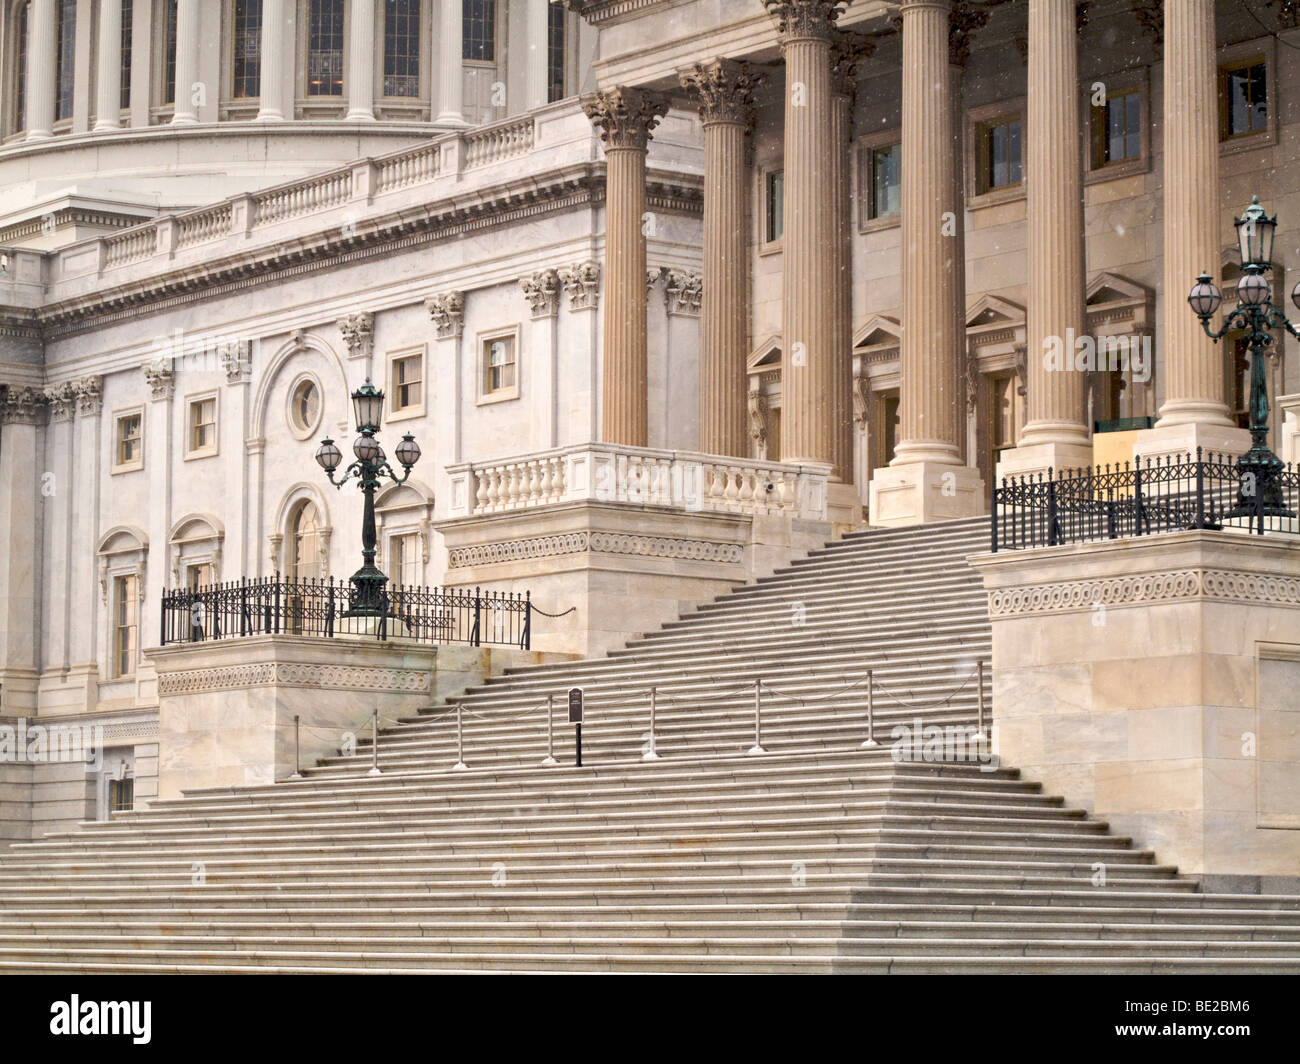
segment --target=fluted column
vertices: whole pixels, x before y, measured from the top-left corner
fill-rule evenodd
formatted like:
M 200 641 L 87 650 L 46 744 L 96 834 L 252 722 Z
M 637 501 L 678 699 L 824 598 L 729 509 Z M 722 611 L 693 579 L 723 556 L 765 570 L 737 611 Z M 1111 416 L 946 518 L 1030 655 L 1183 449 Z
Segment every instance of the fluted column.
M 548 103 L 549 89 L 549 4 L 529 3 L 526 9 L 526 31 L 528 50 L 526 81 L 525 106 L 530 109 L 544 106 Z
M 1164 6 L 1164 296 L 1165 399 L 1160 409 L 1160 427 L 1196 422 L 1224 426 L 1231 424 L 1226 403 L 1222 348 L 1211 342 L 1186 304 L 1185 295 L 1202 271 L 1218 277 L 1221 248 L 1215 9 L 1214 0 L 1187 0 Z
M 833 464 L 832 397 L 834 386 L 835 329 L 828 305 L 835 281 L 837 225 L 831 214 L 834 183 L 831 120 L 830 43 L 835 20 L 842 10 L 834 0 L 764 0 L 769 12 L 776 16 L 785 66 L 784 158 L 783 335 L 781 434 L 782 460 Z
M 1028 14 L 1028 97 L 1025 133 L 1028 231 L 1027 392 L 1027 420 L 1015 449 L 999 465 L 999 475 L 1088 466 L 1093 452 L 1085 419 L 1086 372 L 1075 366 L 1076 339 L 1086 334 L 1081 141 L 1079 137 L 1080 111 L 1077 88 L 1077 26 L 1074 0 L 1030 0 Z
M 961 461 L 959 412 L 964 406 L 964 384 L 958 368 L 965 350 L 962 305 L 964 263 L 962 242 L 956 238 L 964 220 L 955 197 L 954 105 L 950 75 L 949 0 L 902 0 L 902 157 L 901 162 L 902 322 L 899 441 L 890 467 L 875 470 L 870 487 L 870 522 L 879 525 L 905 525 L 977 514 L 985 508 L 984 493 L 978 471 Z
M 441 0 L 440 36 L 438 42 L 439 58 L 440 110 L 436 121 L 459 123 L 463 122 L 463 9 L 461 0 Z
M 28 58 L 26 96 L 26 140 L 39 140 L 51 137 L 54 123 L 56 84 L 56 0 L 32 0 L 28 13 Z
M 903 57 L 901 231 L 903 248 L 900 431 L 894 465 L 922 461 L 957 464 L 960 455 L 951 411 L 960 400 L 956 358 L 963 345 L 956 331 L 955 307 L 963 263 L 959 261 L 950 234 L 956 220 L 944 216 L 951 213 L 951 176 L 954 166 L 948 43 L 948 0 L 905 0 L 903 7 Z
M 97 132 L 115 129 L 120 126 L 121 94 L 121 67 L 122 63 L 121 42 L 122 0 L 100 0 L 98 36 L 97 77 L 96 99 L 95 103 L 96 119 L 93 131 Z
M 646 247 L 642 221 L 645 210 L 645 164 L 650 133 L 668 110 L 669 98 L 659 93 L 633 88 L 615 88 L 583 99 L 584 112 L 600 128 L 606 156 L 606 254 L 603 320 L 602 397 L 602 441 L 641 447 L 647 446 L 647 348 Z
M 374 121 L 374 61 L 375 39 L 375 0 L 353 0 L 351 7 L 350 32 L 349 67 L 346 86 L 349 102 L 346 120 Z
M 280 121 L 285 119 L 288 105 L 284 97 L 285 30 L 287 17 L 286 0 L 263 0 L 260 45 L 259 106 L 257 121 Z
M 748 456 L 747 385 L 746 363 L 749 310 L 745 214 L 746 192 L 746 136 L 753 120 L 752 93 L 760 79 L 748 65 L 720 58 L 680 73 L 681 84 L 697 93 L 704 130 L 705 170 L 703 231 L 703 286 L 701 312 L 700 392 L 700 449 L 705 453 L 741 457 Z
M 178 0 L 177 13 L 176 48 L 173 124 L 195 124 L 198 120 L 197 110 L 193 100 L 193 86 L 199 79 L 199 33 L 200 21 L 199 0 Z

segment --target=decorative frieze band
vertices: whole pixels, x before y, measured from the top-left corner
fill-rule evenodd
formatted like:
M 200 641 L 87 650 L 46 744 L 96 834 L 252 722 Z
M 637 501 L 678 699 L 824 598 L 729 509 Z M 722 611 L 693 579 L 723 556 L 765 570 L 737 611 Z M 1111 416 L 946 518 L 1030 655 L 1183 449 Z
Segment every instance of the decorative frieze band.
M 699 540 L 621 533 L 584 531 L 456 548 L 449 551 L 449 569 L 584 553 L 612 554 L 719 562 L 740 565 L 743 561 L 743 548 L 739 545 Z
M 1099 604 L 1110 607 L 1200 599 L 1254 603 L 1260 602 L 1300 606 L 1300 579 L 1238 571 L 1211 569 L 1201 570 L 1186 569 L 1165 573 L 1152 573 L 1104 579 L 1074 581 L 989 591 L 989 614 L 994 617 L 1089 610 Z
M 220 690 L 276 685 L 381 692 L 407 692 L 420 693 L 429 691 L 431 674 L 428 670 L 366 667 L 334 664 L 276 663 L 272 662 L 170 672 L 159 675 L 159 693 L 163 695 L 188 694 Z

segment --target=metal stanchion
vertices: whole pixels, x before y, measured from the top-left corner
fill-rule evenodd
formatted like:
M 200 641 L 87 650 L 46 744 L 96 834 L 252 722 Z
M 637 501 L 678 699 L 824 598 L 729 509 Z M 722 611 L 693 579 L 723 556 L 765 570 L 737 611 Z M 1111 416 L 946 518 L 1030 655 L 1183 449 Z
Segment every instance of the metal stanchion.
M 648 749 L 643 753 L 642 760 L 647 761 L 661 759 L 656 750 L 656 711 L 657 691 L 656 687 L 650 687 L 650 720 L 649 743 Z
M 755 740 L 753 746 L 747 751 L 747 755 L 760 755 L 768 753 L 762 746 L 761 725 L 761 679 L 755 679 L 754 684 Z
M 463 750 L 463 721 L 462 704 L 458 702 L 456 706 L 457 740 L 458 755 L 457 762 L 453 767 L 453 770 L 464 770 L 468 767 L 464 761 Z
M 289 779 L 294 780 L 298 780 L 303 778 L 300 770 L 300 743 L 299 739 L 300 723 L 300 715 L 294 715 L 295 741 L 295 768 Z
M 554 766 L 558 764 L 557 760 L 554 756 L 554 732 L 553 695 L 547 695 L 547 755 L 542 761 L 542 766 Z
M 378 764 L 378 733 L 377 722 L 378 714 L 377 709 L 372 711 L 372 766 L 368 773 L 371 776 L 376 776 L 381 774 Z
M 978 689 L 977 708 L 977 732 L 975 738 L 981 741 L 986 741 L 985 726 L 984 664 L 982 659 L 977 663 L 977 685 Z
M 873 694 L 874 690 L 873 669 L 867 669 L 867 727 L 868 735 L 866 740 L 860 744 L 860 748 L 871 748 L 878 747 L 879 743 L 874 739 L 874 701 Z

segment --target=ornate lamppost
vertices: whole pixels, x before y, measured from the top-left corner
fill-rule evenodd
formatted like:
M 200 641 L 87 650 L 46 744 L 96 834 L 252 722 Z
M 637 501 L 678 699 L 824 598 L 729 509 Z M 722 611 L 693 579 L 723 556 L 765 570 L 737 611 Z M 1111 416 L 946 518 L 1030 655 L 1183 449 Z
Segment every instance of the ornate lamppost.
M 356 459 L 336 481 L 334 473 L 344 457 L 332 439 L 323 438 L 315 457 L 332 484 L 340 488 L 355 476 L 365 497 L 362 533 L 363 565 L 350 579 L 355 588 L 349 616 L 380 616 L 387 612 L 383 588 L 388 578 L 374 564 L 376 541 L 374 494 L 385 476 L 398 485 L 405 483 L 422 450 L 408 431 L 395 448 L 395 455 L 403 470 L 401 477 L 395 473 L 375 436 L 380 426 L 384 393 L 375 389 L 367 377 L 362 387 L 351 394 L 359 435 L 352 446 Z
M 1279 478 L 1284 463 L 1267 447 L 1269 409 L 1266 372 L 1274 338 L 1269 329 L 1282 328 L 1300 339 L 1300 328 L 1290 322 L 1271 302 L 1271 287 L 1264 274 L 1270 270 L 1276 217 L 1269 218 L 1256 197 L 1234 224 L 1237 230 L 1242 273 L 1237 285 L 1237 305 L 1225 314 L 1223 325 L 1216 333 L 1209 322 L 1222 303 L 1222 294 L 1207 273 L 1200 274 L 1187 299 L 1207 335 L 1216 343 L 1228 332 L 1242 329 L 1252 363 L 1248 421 L 1253 445 L 1238 461 L 1239 484 L 1236 506 L 1224 515 L 1228 517 L 1296 516 L 1285 506 Z M 1292 302 L 1300 309 L 1300 282 L 1291 291 Z

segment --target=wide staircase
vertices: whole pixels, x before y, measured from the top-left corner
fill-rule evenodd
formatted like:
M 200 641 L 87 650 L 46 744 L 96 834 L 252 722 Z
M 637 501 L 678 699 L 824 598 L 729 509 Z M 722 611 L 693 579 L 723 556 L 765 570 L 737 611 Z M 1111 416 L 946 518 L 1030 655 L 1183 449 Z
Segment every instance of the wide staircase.
M 983 520 L 850 535 L 601 659 L 515 670 L 467 693 L 459 707 L 433 706 L 380 729 L 377 741 L 304 770 L 304 779 L 264 787 L 200 791 L 0 854 L 0 972 L 538 971 L 847 973 L 898 972 L 1300 972 L 1300 898 L 1207 894 L 1101 823 L 991 761 L 986 745 L 971 742 L 991 640 L 980 583 L 964 557 L 985 547 Z M 565 691 L 579 685 L 586 695 L 582 768 L 573 764 L 573 728 L 561 721 Z M 921 722 L 926 738 L 957 737 L 936 760 L 895 760 L 895 742 L 911 739 Z M 548 699 L 554 702 L 556 764 L 548 764 Z M 940 749 L 907 742 L 909 757 Z M 868 705 L 877 745 L 868 746 Z

